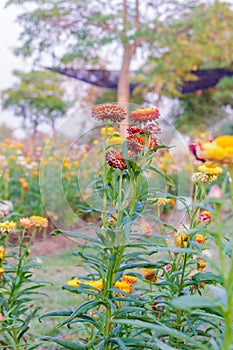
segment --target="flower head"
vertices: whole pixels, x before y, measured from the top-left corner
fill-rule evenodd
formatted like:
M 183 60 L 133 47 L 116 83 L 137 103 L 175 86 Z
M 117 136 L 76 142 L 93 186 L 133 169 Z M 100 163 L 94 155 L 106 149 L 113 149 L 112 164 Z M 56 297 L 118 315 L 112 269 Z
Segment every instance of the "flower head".
M 116 288 L 126 293 L 130 294 L 132 290 L 131 288 L 131 284 L 128 283 L 123 281 L 117 281 L 115 284 L 115 288 Z
M 131 119 L 134 121 L 144 122 L 151 121 L 157 119 L 158 119 L 160 114 L 158 109 L 156 108 L 151 107 L 149 108 L 139 108 L 134 111 L 131 112 Z
M 39 216 L 32 216 L 31 215 L 30 220 L 32 224 L 32 227 L 47 228 L 48 224 L 48 222 L 47 218 L 46 218 Z
M 117 168 L 121 170 L 127 169 L 127 167 L 124 159 L 121 153 L 117 152 L 113 150 L 111 150 L 106 153 L 106 159 L 109 165 L 115 168 Z
M 142 270 L 142 274 L 143 278 L 147 280 L 155 283 L 155 281 L 156 283 L 158 279 L 156 275 L 156 270 L 154 269 L 149 269 L 145 268 Z
M 5 250 L 4 246 L 0 246 L 0 260 L 3 260 L 5 254 Z
M 131 285 L 135 284 L 137 280 L 137 278 L 133 276 L 129 275 L 123 275 L 122 280 L 122 281 L 127 283 Z
M 222 174 L 223 171 L 222 168 L 211 162 L 205 162 L 204 164 L 198 167 L 198 171 L 208 176 L 217 176 L 221 174 Z
M 210 160 L 217 161 L 221 163 L 222 164 L 226 164 L 233 163 L 233 135 L 225 135 L 218 137 L 213 141 L 202 144 L 202 156 Z
M 113 122 L 118 123 L 122 121 L 126 118 L 127 114 L 124 108 L 120 106 L 113 104 L 105 104 L 97 106 L 96 106 L 92 108 L 92 117 L 99 120 L 105 120 L 107 119 L 112 121 Z
M 22 217 L 24 218 L 20 218 L 19 221 L 20 225 L 26 228 L 31 228 L 33 225 L 33 223 L 31 219 L 27 217 Z
M 104 288 L 103 280 L 101 279 L 94 281 L 85 281 L 83 284 L 93 287 L 100 290 L 103 290 Z
M 213 219 L 212 214 L 208 211 L 205 211 L 201 212 L 201 213 L 199 217 L 199 220 L 202 222 L 206 223 L 210 223 Z
M 196 234 L 195 239 L 197 243 L 202 244 L 204 243 L 205 239 L 205 237 L 204 236 L 200 234 Z
M 0 274 L 1 276 L 4 272 L 4 269 L 2 268 L 0 268 Z
M 12 221 L 5 221 L 7 222 L 0 223 L 0 232 L 2 233 L 6 233 L 10 234 L 14 232 L 16 229 L 16 223 Z
M 72 279 L 70 280 L 69 280 L 65 283 L 69 286 L 74 287 L 79 287 L 79 284 L 82 282 L 80 280 L 76 279 Z
M 185 247 L 185 249 L 188 245 L 188 234 L 186 233 L 180 233 L 182 234 L 178 234 L 175 238 L 175 243 L 176 247 Z

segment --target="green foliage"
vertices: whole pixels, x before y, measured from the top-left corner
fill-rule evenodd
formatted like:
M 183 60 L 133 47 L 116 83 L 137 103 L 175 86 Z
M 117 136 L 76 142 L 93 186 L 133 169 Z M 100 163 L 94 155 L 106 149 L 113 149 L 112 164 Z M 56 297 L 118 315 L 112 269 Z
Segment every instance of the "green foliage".
M 207 349 L 205 348 L 230 350 L 233 338 L 232 331 L 233 317 L 231 312 L 233 296 L 232 237 L 223 231 L 221 207 L 228 195 L 222 200 L 208 200 L 207 189 L 212 177 L 215 167 L 206 168 L 201 174 L 207 181 L 201 181 L 196 177 L 194 198 L 192 209 L 184 204 L 188 222 L 183 222 L 181 229 L 165 222 L 161 215 L 162 209 L 161 204 L 166 204 L 168 198 L 180 198 L 171 195 L 163 188 L 158 188 L 147 182 L 150 172 L 163 173 L 153 165 L 153 159 L 157 154 L 158 148 L 150 149 L 151 133 L 143 134 L 142 129 L 146 123 L 145 119 L 135 135 L 140 139 L 141 149 L 129 154 L 130 147 L 129 138 L 120 146 L 114 147 L 119 152 L 115 159 L 108 156 L 108 127 L 113 125 L 106 125 L 102 152 L 104 160 L 92 185 L 94 189 L 92 195 L 100 200 L 98 208 L 100 215 L 98 224 L 91 224 L 78 232 L 57 230 L 52 234 L 57 235 L 62 233 L 76 239 L 82 239 L 83 245 L 79 244 L 74 252 L 78 265 L 84 267 L 84 275 L 69 280 L 63 288 L 66 292 L 77 296 L 79 302 L 73 309 L 48 311 L 40 317 L 42 321 L 48 317 L 61 318 L 57 325 L 58 329 L 67 326 L 69 339 L 63 337 L 42 335 L 39 339 L 54 342 L 68 349 L 86 349 L 90 350 L 98 348 L 105 350 L 126 349 Z M 138 220 L 144 219 L 154 224 L 154 229 L 147 233 L 141 230 Z M 212 243 L 219 254 L 219 263 L 208 255 L 208 248 Z M 201 218 L 203 211 L 208 209 L 208 220 Z M 126 166 L 123 170 L 118 167 L 123 158 Z M 213 271 L 205 271 L 207 263 Z M 170 181 L 166 176 L 165 188 Z M 231 202 L 228 210 L 232 213 Z
M 29 73 L 24 73 L 16 70 L 14 73 L 19 80 L 13 87 L 2 92 L 3 108 L 13 110 L 15 115 L 23 118 L 26 123 L 28 123 L 35 131 L 40 123 L 45 122 L 49 124 L 53 127 L 56 119 L 65 116 L 69 103 L 64 101 L 65 90 L 61 86 L 62 79 L 56 75 L 49 72 L 39 71 L 33 71 Z
M 1 326 L 0 330 L 1 338 L 1 347 L 9 349 L 32 349 L 35 347 L 30 340 L 29 335 L 30 325 L 40 308 L 38 305 L 38 299 L 40 295 L 39 289 L 47 283 L 44 281 L 36 280 L 34 277 L 35 270 L 41 266 L 36 262 L 36 257 L 30 257 L 30 248 L 35 236 L 36 232 L 40 231 L 40 228 L 36 227 L 29 229 L 23 229 L 17 230 L 17 236 L 15 244 L 9 242 L 9 235 L 12 241 L 12 234 L 16 234 L 16 224 L 11 221 L 1 221 L 0 224 L 0 287 L 0 320 Z

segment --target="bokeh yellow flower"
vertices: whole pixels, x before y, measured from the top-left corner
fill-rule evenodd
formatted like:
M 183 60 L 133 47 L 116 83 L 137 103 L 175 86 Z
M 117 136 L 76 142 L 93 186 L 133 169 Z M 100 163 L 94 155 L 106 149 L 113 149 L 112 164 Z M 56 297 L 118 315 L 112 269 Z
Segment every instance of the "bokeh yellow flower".
M 16 223 L 12 221 L 8 221 L 0 223 L 0 232 L 3 233 L 7 233 L 9 234 L 15 231 L 16 229 Z
M 0 268 L 0 274 L 1 276 L 4 272 L 4 269 L 2 268 Z
M 217 176 L 221 174 L 222 174 L 223 171 L 221 167 L 217 166 L 215 163 L 209 162 L 205 162 L 204 164 L 198 167 L 198 171 L 205 174 L 209 176 L 215 175 Z
M 225 135 L 218 137 L 213 141 L 202 144 L 202 156 L 207 159 L 220 162 L 220 163 L 224 164 L 228 164 L 233 163 L 233 135 Z

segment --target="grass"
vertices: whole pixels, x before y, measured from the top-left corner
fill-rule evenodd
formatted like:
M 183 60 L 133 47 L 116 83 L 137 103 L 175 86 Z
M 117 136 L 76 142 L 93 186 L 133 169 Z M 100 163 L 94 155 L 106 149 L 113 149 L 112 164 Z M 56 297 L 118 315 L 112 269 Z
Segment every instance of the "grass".
M 39 323 L 38 317 L 45 312 L 62 309 L 73 309 L 77 307 L 80 302 L 80 296 L 62 290 L 62 287 L 67 281 L 73 277 L 79 277 L 80 273 L 82 273 L 82 269 L 77 264 L 77 258 L 73 255 L 71 249 L 66 252 L 55 256 L 51 258 L 41 258 L 41 268 L 35 271 L 35 279 L 40 280 L 45 280 L 51 283 L 41 289 L 42 295 L 38 298 L 37 302 L 41 308 L 39 311 L 37 318 L 34 319 L 31 325 L 31 333 L 36 334 L 54 336 L 61 336 L 66 334 L 66 327 L 56 328 L 57 323 L 63 318 L 57 317 L 56 319 L 53 317 L 43 319 Z M 55 350 L 61 349 L 58 345 L 54 345 L 46 342 L 43 345 L 43 349 Z

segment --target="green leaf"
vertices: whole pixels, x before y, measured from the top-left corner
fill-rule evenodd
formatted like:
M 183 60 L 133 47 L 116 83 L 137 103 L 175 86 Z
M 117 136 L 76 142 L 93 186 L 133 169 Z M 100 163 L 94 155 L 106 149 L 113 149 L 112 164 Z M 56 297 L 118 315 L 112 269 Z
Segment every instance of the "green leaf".
M 129 326 L 130 325 L 134 327 L 135 328 L 144 328 L 145 330 L 149 330 L 147 329 L 158 331 L 159 333 L 171 335 L 178 339 L 180 339 L 189 342 L 197 347 L 195 348 L 197 349 L 206 350 L 206 347 L 199 342 L 183 333 L 182 333 L 175 329 L 171 328 L 168 327 L 158 322 L 157 323 L 157 324 L 153 323 L 136 320 L 122 319 L 115 319 L 114 321 L 118 324 L 124 324 Z
M 103 301 L 97 300 L 93 300 L 95 301 L 88 301 L 79 306 L 69 317 L 60 323 L 61 326 L 66 324 L 70 322 L 75 318 L 81 315 L 86 314 L 89 310 L 94 308 L 98 306 L 99 305 L 105 305 Z
M 182 296 L 172 300 L 171 304 L 178 309 L 187 310 L 194 308 L 200 308 L 213 307 L 220 306 L 220 302 L 219 304 L 216 300 L 212 300 L 209 298 L 197 295 L 190 295 L 186 296 Z
M 39 321 L 41 322 L 41 319 L 44 318 L 48 317 L 61 316 L 69 316 L 71 315 L 73 311 L 71 310 L 56 310 L 48 312 L 47 312 L 43 314 L 39 317 Z
M 45 341 L 50 341 L 62 346 L 67 349 L 74 350 L 87 350 L 88 348 L 88 346 L 81 343 L 74 343 L 70 341 L 61 339 L 56 337 L 49 336 L 45 336 L 37 335 L 36 333 L 35 337 Z

